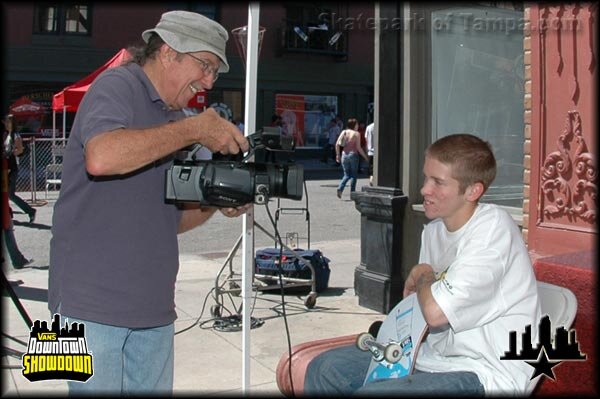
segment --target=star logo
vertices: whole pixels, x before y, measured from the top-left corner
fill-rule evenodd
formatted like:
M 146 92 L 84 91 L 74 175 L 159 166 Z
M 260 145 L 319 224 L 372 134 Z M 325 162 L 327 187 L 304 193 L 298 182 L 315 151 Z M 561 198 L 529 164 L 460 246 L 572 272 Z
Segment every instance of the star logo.
M 549 361 L 546 350 L 543 346 L 539 352 L 539 356 L 535 362 L 531 361 L 527 361 L 525 362 L 535 369 L 531 379 L 533 379 L 539 375 L 543 374 L 545 375 L 554 381 L 556 380 L 552 369 L 562 361 Z
M 561 326 L 557 328 L 553 332 L 549 316 L 545 315 L 540 321 L 539 330 L 539 342 L 533 345 L 531 339 L 533 335 L 531 325 L 526 326 L 522 336 L 521 349 L 517 348 L 517 332 L 512 330 L 509 334 L 510 349 L 499 359 L 503 360 L 522 360 L 534 368 L 534 372 L 531 379 L 533 379 L 543 374 L 554 381 L 556 381 L 554 373 L 552 369 L 563 361 L 583 361 L 587 359 L 586 355 L 580 352 L 576 336 L 575 330 L 568 330 Z

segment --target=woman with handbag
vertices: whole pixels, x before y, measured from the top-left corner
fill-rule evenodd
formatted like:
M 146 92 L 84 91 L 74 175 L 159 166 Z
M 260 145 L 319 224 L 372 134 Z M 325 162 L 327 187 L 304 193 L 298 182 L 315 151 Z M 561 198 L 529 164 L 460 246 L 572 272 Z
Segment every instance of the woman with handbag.
M 355 192 L 356 188 L 359 164 L 359 155 L 368 161 L 368 158 L 361 146 L 360 135 L 357 130 L 358 122 L 355 118 L 349 118 L 347 125 L 347 129 L 341 132 L 336 143 L 336 161 L 342 164 L 344 175 L 337 189 L 337 196 L 341 199 L 343 191 L 348 181 L 351 180 L 351 192 Z

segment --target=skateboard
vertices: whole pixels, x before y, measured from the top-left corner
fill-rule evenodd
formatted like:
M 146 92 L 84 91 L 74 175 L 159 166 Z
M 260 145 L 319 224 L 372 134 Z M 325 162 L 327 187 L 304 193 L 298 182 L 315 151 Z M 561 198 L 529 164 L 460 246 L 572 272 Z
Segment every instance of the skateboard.
M 364 384 L 377 379 L 390 378 L 399 378 L 410 374 L 414 371 L 415 360 L 421 343 L 426 334 L 428 329 L 420 308 L 416 295 L 413 293 L 402 300 L 392 309 L 379 328 L 376 340 L 371 333 L 360 333 L 355 343 L 360 350 L 371 352 L 372 358 L 367 373 Z

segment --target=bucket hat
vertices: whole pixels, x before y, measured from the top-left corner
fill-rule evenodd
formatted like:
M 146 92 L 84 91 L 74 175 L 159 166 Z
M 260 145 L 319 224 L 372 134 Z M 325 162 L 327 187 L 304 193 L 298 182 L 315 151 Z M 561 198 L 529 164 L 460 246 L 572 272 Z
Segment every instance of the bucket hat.
M 171 11 L 162 14 L 161 18 L 155 28 L 146 30 L 142 34 L 143 40 L 147 43 L 152 33 L 158 34 L 166 44 L 175 50 L 181 53 L 198 52 L 206 51 L 215 54 L 220 60 L 219 73 L 224 73 L 229 71 L 229 65 L 226 58 L 226 43 L 228 39 L 228 32 L 222 25 L 200 14 L 186 11 Z

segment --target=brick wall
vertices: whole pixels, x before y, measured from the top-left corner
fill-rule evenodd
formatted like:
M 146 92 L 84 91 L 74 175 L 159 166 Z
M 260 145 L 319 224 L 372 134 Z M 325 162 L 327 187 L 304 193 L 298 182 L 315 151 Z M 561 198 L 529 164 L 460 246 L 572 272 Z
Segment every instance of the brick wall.
M 525 79 L 524 98 L 524 173 L 523 180 L 524 184 L 522 233 L 526 244 L 528 243 L 529 212 L 531 164 L 531 122 L 532 104 L 531 81 L 531 36 L 530 7 L 525 7 L 524 12 L 524 18 L 525 22 L 524 31 L 524 75 Z

